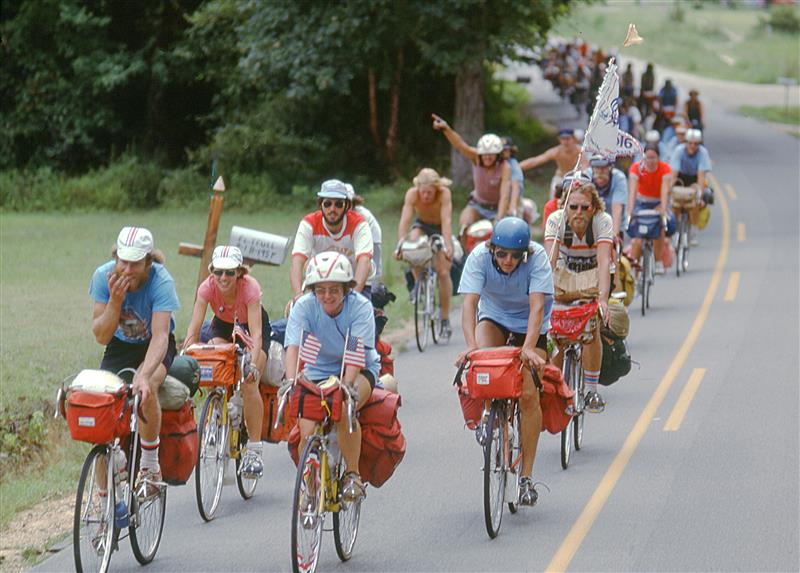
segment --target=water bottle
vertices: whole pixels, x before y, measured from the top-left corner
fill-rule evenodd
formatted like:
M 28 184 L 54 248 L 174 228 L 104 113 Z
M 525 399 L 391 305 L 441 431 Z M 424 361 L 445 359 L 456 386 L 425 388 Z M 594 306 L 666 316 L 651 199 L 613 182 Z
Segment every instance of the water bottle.
M 328 464 L 331 474 L 335 476 L 336 465 L 340 456 L 340 451 L 338 445 L 338 441 L 336 432 L 332 432 L 328 435 L 327 456 Z
M 124 489 L 121 485 L 128 479 L 127 465 L 127 461 L 125 453 L 121 448 L 116 448 L 113 454 L 114 483 L 116 487 L 116 493 L 117 501 L 115 505 L 115 526 L 119 529 L 123 529 L 129 527 L 129 518 L 128 509 L 124 500 Z
M 243 400 L 240 395 L 235 394 L 228 402 L 228 416 L 231 428 L 235 430 L 240 428 L 242 419 L 243 405 Z
M 121 448 L 116 448 L 113 454 L 114 468 L 114 483 L 118 485 L 128 479 L 127 467 L 127 461 L 125 453 Z

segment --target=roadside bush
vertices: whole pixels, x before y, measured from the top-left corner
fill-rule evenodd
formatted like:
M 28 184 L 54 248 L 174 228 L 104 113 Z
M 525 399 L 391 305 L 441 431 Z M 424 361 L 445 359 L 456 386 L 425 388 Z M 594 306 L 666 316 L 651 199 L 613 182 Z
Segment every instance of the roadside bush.
M 768 18 L 761 17 L 761 22 L 762 26 L 768 26 L 775 31 L 790 34 L 796 34 L 800 33 L 800 15 L 794 6 L 786 5 L 776 7 L 771 10 Z
M 550 143 L 551 134 L 538 120 L 528 113 L 527 107 L 530 103 L 530 97 L 525 87 L 514 82 L 503 80 L 495 80 L 490 82 L 485 93 L 486 105 L 486 128 L 501 136 L 510 135 L 521 152 L 518 155 L 525 157 L 531 150 L 540 148 L 544 142 Z

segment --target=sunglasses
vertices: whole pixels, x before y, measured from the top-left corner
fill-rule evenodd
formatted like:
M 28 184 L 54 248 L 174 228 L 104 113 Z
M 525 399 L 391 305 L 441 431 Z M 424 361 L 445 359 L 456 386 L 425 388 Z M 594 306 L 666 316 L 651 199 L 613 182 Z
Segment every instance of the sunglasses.
M 579 209 L 582 211 L 586 211 L 590 210 L 592 206 L 591 205 L 583 204 L 570 204 L 569 206 L 570 210 L 575 211 Z
M 343 288 L 338 286 L 334 287 L 314 287 L 314 291 L 315 295 L 321 296 L 325 296 L 326 294 L 331 295 L 338 295 L 343 293 Z
M 212 275 L 213 274 L 217 277 L 221 277 L 223 274 L 228 277 L 232 277 L 236 275 L 237 271 L 236 269 L 222 270 L 217 269 L 217 270 L 212 271 Z
M 525 253 L 520 251 L 511 251 L 495 250 L 494 254 L 497 259 L 504 259 L 510 256 L 515 260 L 519 261 L 524 257 Z
M 346 202 L 343 200 L 322 200 L 322 206 L 325 210 L 331 207 L 331 206 L 335 206 L 338 210 L 344 208 Z

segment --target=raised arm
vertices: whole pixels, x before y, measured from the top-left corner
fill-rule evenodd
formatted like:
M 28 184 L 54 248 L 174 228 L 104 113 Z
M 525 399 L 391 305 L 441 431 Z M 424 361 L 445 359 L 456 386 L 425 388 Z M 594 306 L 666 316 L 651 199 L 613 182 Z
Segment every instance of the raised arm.
M 548 162 L 556 159 L 557 147 L 553 147 L 539 155 L 525 159 L 519 163 L 520 167 L 523 171 L 529 170 L 535 168 Z
M 476 149 L 468 145 L 459 134 L 448 125 L 449 124 L 436 114 L 431 114 L 433 121 L 433 130 L 442 131 L 452 146 L 472 163 L 476 163 L 479 159 Z

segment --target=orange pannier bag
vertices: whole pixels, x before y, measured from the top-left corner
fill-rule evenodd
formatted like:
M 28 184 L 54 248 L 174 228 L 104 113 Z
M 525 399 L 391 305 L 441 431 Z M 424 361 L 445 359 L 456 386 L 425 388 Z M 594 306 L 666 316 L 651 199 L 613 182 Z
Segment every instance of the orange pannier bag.
M 97 444 L 103 444 L 111 442 L 118 437 L 123 438 L 130 433 L 130 409 L 126 407 L 126 394 L 124 389 L 116 393 L 70 390 L 67 395 L 66 404 L 66 417 L 71 437 L 75 440 Z
M 264 407 L 262 422 L 261 439 L 273 443 L 278 443 L 287 440 L 290 432 L 296 423 L 296 419 L 290 415 L 288 403 L 284 409 L 283 421 L 275 428 L 275 423 L 278 413 L 279 400 L 278 395 L 279 388 L 274 386 L 263 384 L 259 384 L 259 391 L 261 395 Z
M 522 392 L 523 376 L 519 347 L 504 346 L 477 350 L 469 354 L 466 375 L 467 389 L 470 397 L 475 400 L 490 399 L 519 398 Z
M 542 414 L 542 431 L 546 430 L 552 434 L 557 434 L 566 429 L 571 419 L 574 406 L 574 392 L 564 381 L 561 371 L 555 365 L 547 364 L 544 368 L 540 398 L 540 403 Z
M 194 406 L 192 400 L 187 400 L 178 411 L 162 410 L 162 417 L 160 435 L 159 461 L 164 481 L 171 485 L 181 485 L 186 483 L 191 475 L 197 461 L 198 447 L 198 433 L 194 413 Z
M 237 345 L 233 343 L 224 344 L 192 344 L 184 353 L 196 359 L 200 367 L 200 387 L 219 386 L 231 386 L 236 383 L 238 363 L 237 356 Z

